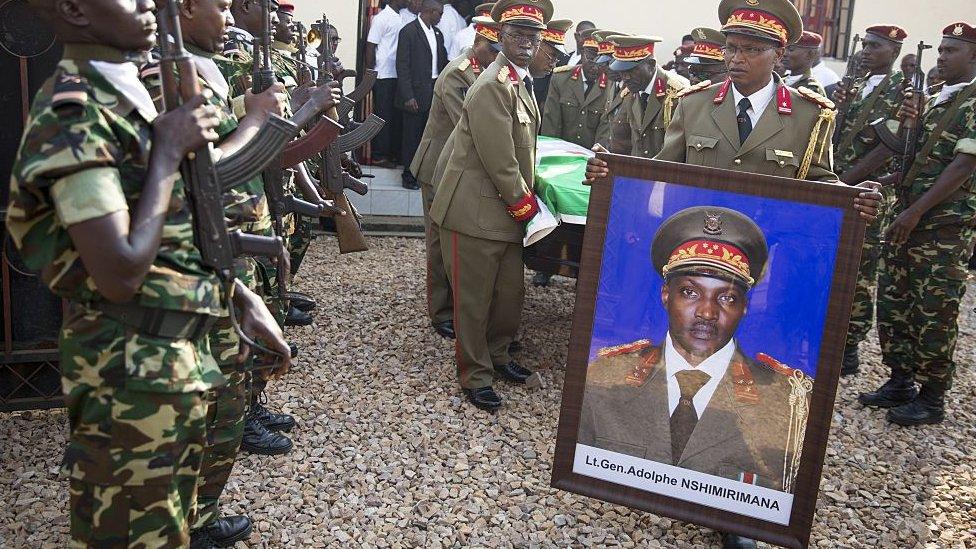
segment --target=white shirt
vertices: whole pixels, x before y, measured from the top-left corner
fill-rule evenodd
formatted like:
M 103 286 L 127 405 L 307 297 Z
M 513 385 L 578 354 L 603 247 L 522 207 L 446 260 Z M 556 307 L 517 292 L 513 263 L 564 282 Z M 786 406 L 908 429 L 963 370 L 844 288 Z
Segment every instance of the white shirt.
M 444 37 L 445 47 L 449 52 L 451 48 L 454 36 L 458 33 L 458 31 L 466 26 L 466 21 L 450 3 L 445 3 L 443 7 L 443 13 L 441 19 L 437 25 L 438 29 L 440 29 Z
M 960 83 L 949 86 L 944 84 L 934 104 L 935 105 L 939 105 L 948 101 L 955 95 L 955 93 L 976 82 L 976 78 L 973 81 Z
M 753 128 L 755 128 L 759 120 L 776 93 L 776 82 L 772 78 L 769 83 L 763 88 L 749 96 L 742 95 L 736 88 L 734 84 L 732 86 L 734 105 L 737 113 L 739 102 L 746 96 L 750 101 L 751 105 L 747 112 L 752 124 Z
M 430 47 L 431 55 L 432 59 L 431 63 L 432 78 L 435 79 L 438 77 L 438 52 L 436 35 L 432 27 L 428 27 L 422 18 L 418 18 L 419 23 L 423 31 L 427 38 L 428 43 Z
M 375 69 L 378 73 L 377 78 L 382 79 L 389 79 L 396 78 L 396 54 L 399 32 L 404 25 L 399 14 L 388 5 L 372 19 L 367 39 L 368 42 L 376 45 L 376 64 Z
M 580 47 L 577 47 L 577 51 L 571 53 L 568 61 L 566 66 L 574 66 L 580 63 L 581 60 Z
M 533 78 L 529 73 L 528 68 L 520 67 L 512 62 L 511 65 L 515 70 L 518 77 L 521 82 L 527 77 L 529 78 L 530 82 L 533 82 Z
M 665 341 L 665 361 L 669 410 L 669 416 L 673 414 L 680 400 L 680 387 L 675 376 L 677 372 L 688 370 L 695 370 L 703 372 L 709 375 L 709 379 L 693 397 L 692 403 L 700 420 L 705 411 L 711 398 L 725 374 L 733 357 L 736 348 L 734 339 L 729 341 L 724 347 L 703 361 L 696 367 L 690 365 L 675 349 L 669 332 Z
M 466 48 L 473 46 L 476 34 L 476 33 L 473 23 L 456 32 L 451 41 L 451 45 L 449 49 L 449 58 L 452 60 L 460 56 Z
M 838 83 L 841 79 L 839 75 L 833 70 L 829 68 L 826 64 L 820 61 L 811 68 L 812 75 L 822 86 L 827 87 Z
M 407 8 L 403 8 L 398 12 L 401 18 L 402 26 L 407 24 L 418 18 L 417 15 L 412 12 Z
M 206 57 L 189 52 L 199 75 L 212 89 L 217 96 L 225 100 L 227 99 L 230 91 L 230 87 L 227 81 L 212 58 Z
M 116 88 L 118 92 L 133 104 L 142 117 L 148 122 L 152 122 L 159 114 L 149 93 L 139 77 L 139 70 L 133 62 L 114 63 L 103 61 L 91 60 L 91 65 Z
M 880 74 L 878 75 L 873 75 L 868 78 L 861 92 L 860 98 L 863 100 L 869 96 L 880 83 L 884 80 L 887 75 L 885 74 Z
M 787 85 L 791 87 L 795 87 L 795 84 L 805 77 L 803 74 L 793 75 L 791 74 L 784 77 L 784 80 Z

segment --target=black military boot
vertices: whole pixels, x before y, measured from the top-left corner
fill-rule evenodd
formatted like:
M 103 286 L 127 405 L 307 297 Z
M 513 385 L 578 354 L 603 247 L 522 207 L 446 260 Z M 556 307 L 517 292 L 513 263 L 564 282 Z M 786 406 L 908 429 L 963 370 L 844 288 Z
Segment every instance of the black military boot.
M 313 319 L 310 314 L 299 309 L 292 305 L 291 304 L 284 321 L 284 326 L 308 326 L 313 323 Z
M 238 515 L 219 518 L 202 528 L 191 532 L 191 538 L 190 549 L 203 549 L 231 547 L 238 541 L 248 539 L 253 529 L 252 523 L 247 516 Z
M 290 432 L 296 424 L 294 417 L 288 414 L 282 413 L 273 413 L 260 402 L 256 401 L 251 404 L 250 416 L 258 421 L 262 424 L 269 430 L 275 432 Z
M 918 394 L 915 386 L 913 374 L 899 370 L 892 372 L 891 378 L 887 381 L 876 391 L 858 395 L 858 400 L 862 405 L 883 408 L 894 408 L 912 402 Z
M 316 301 L 310 296 L 300 292 L 291 291 L 286 293 L 286 296 L 289 301 L 290 306 L 304 312 L 309 312 L 315 309 L 317 305 Z
M 913 401 L 891 409 L 887 413 L 887 419 L 891 422 L 903 426 L 916 426 L 926 424 L 934 424 L 941 423 L 945 417 L 945 395 L 946 389 L 944 385 L 930 382 L 923 384 L 917 396 Z
M 249 414 L 245 419 L 245 427 L 241 445 L 241 449 L 249 453 L 264 455 L 277 455 L 289 453 L 293 446 L 292 440 L 281 434 L 268 429 L 256 418 Z
M 859 366 L 858 347 L 849 345 L 845 347 L 840 375 L 843 376 L 849 376 L 855 374 L 859 371 Z
M 734 534 L 726 533 L 722 533 L 722 545 L 723 549 L 754 549 L 758 546 L 755 540 Z

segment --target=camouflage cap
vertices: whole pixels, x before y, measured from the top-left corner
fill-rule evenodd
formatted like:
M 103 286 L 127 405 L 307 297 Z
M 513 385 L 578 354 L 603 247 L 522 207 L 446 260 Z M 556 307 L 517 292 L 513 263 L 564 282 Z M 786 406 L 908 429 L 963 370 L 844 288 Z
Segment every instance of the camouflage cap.
M 738 211 L 720 207 L 701 206 L 685 209 L 673 215 L 664 222 L 656 232 L 651 245 L 651 259 L 655 269 L 665 278 L 676 274 L 706 276 L 736 282 L 752 289 L 763 275 L 768 257 L 768 246 L 763 232 L 753 220 Z

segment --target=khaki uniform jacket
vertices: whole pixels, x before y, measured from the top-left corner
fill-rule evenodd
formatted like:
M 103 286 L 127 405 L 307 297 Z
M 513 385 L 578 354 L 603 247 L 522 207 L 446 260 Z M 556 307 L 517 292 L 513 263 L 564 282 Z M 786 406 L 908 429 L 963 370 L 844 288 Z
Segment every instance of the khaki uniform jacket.
M 485 69 L 468 92 L 458 126 L 454 132 L 454 149 L 448 159 L 431 208 L 430 217 L 440 227 L 478 238 L 515 243 L 523 242 L 524 224 L 515 220 L 506 208 L 516 205 L 530 196 L 533 187 L 537 136 L 541 117 L 535 100 L 518 77 L 504 54 L 499 54 L 495 62 Z
M 645 110 L 637 94 L 629 93 L 624 94 L 623 101 L 617 116 L 621 118 L 620 124 L 630 127 L 630 151 L 624 150 L 625 144 L 614 141 L 612 151 L 644 158 L 652 158 L 660 151 L 664 143 L 665 132 L 673 116 L 673 112 L 680 92 L 688 87 L 688 82 L 669 74 L 660 68 L 656 68 L 655 83 L 661 81 L 664 85 L 661 93 L 651 93 L 648 97 L 647 106 Z
M 619 111 L 623 102 L 624 98 L 621 86 L 616 82 L 610 82 L 605 91 L 605 96 L 604 100 L 606 105 L 597 136 L 596 137 L 596 142 L 610 149 L 613 138 L 612 134 L 617 133 L 613 124 L 619 124 L 621 122 L 618 116 Z M 630 149 L 629 143 L 626 150 Z M 629 130 L 625 133 L 629 134 Z
M 662 348 L 652 346 L 646 341 L 623 346 L 624 352 L 604 349 L 601 356 L 589 365 L 581 412 L 578 443 L 734 480 L 742 480 L 753 474 L 758 485 L 782 491 L 787 466 L 787 446 L 791 446 L 788 432 L 791 415 L 789 374 L 779 372 L 743 356 L 738 347 L 726 372 L 708 403 L 678 460 L 673 460 L 666 370 Z M 791 375 L 804 376 L 799 371 Z
M 731 88 L 722 102 L 715 103 L 722 85 L 717 84 L 706 87 L 695 87 L 680 99 L 673 118 L 665 136 L 664 147 L 655 159 L 768 175 L 797 178 L 805 153 L 812 142 L 815 148 L 809 172 L 804 179 L 827 182 L 839 182 L 838 178 L 832 171 L 832 150 L 830 146 L 833 124 L 823 121 L 814 133 L 820 117 L 833 117 L 832 103 L 820 96 L 809 96 L 787 87 L 792 113 L 786 114 L 779 113 L 776 96 L 769 104 L 746 141 L 740 145 L 736 115 L 736 107 Z M 783 85 L 780 78 L 774 74 L 778 89 Z
M 468 90 L 472 86 L 480 72 L 480 68 L 475 72 L 477 65 L 471 62 L 471 49 L 467 48 L 462 52 L 461 56 L 449 63 L 439 76 L 435 83 L 430 113 L 427 124 L 410 169 L 411 172 L 422 186 L 433 188 L 433 177 L 438 158 L 448 138 L 457 125 L 461 115 L 464 98 Z
M 586 85 L 582 73 L 582 64 L 570 67 L 559 67 L 553 73 L 543 115 L 541 134 L 566 140 L 590 149 L 596 142 L 597 137 L 604 129 L 599 126 L 609 123 L 603 117 L 607 104 L 605 91 L 608 87 L 605 81 L 602 85 L 598 82 L 592 83 L 588 94 L 585 89 Z

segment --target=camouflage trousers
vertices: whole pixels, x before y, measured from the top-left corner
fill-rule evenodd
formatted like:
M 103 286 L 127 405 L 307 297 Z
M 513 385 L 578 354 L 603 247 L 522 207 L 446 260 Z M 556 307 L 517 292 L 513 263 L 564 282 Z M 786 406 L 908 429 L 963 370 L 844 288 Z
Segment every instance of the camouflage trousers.
M 188 546 L 191 515 L 196 504 L 198 476 L 204 442 L 206 405 L 202 393 L 155 393 L 105 388 L 89 388 L 72 392 L 66 397 L 71 429 L 69 452 L 85 446 L 94 449 L 78 459 L 90 459 L 93 473 L 83 478 L 70 478 L 70 547 L 141 547 L 148 548 Z
M 290 278 L 292 283 L 307 253 L 309 247 L 313 239 L 313 219 L 306 216 L 298 216 L 296 213 L 296 229 L 289 239 L 289 243 L 288 247 L 290 252 L 291 269 Z
M 846 342 L 847 347 L 855 348 L 865 340 L 873 325 L 875 313 L 875 297 L 878 278 L 878 273 L 883 247 L 881 241 L 888 225 L 887 210 L 886 204 L 883 202 L 878 217 L 867 226 L 859 264 L 851 315 Z
M 910 236 L 907 243 L 897 246 L 888 245 L 885 251 L 884 266 L 879 278 L 878 327 L 882 350 L 883 363 L 894 371 L 914 373 L 916 380 L 922 383 L 933 383 L 947 389 L 951 387 L 955 366 L 953 358 L 958 331 L 957 319 L 961 301 L 965 293 L 968 274 L 968 263 L 973 251 L 976 229 L 971 227 L 946 226 L 935 229 L 914 231 Z

